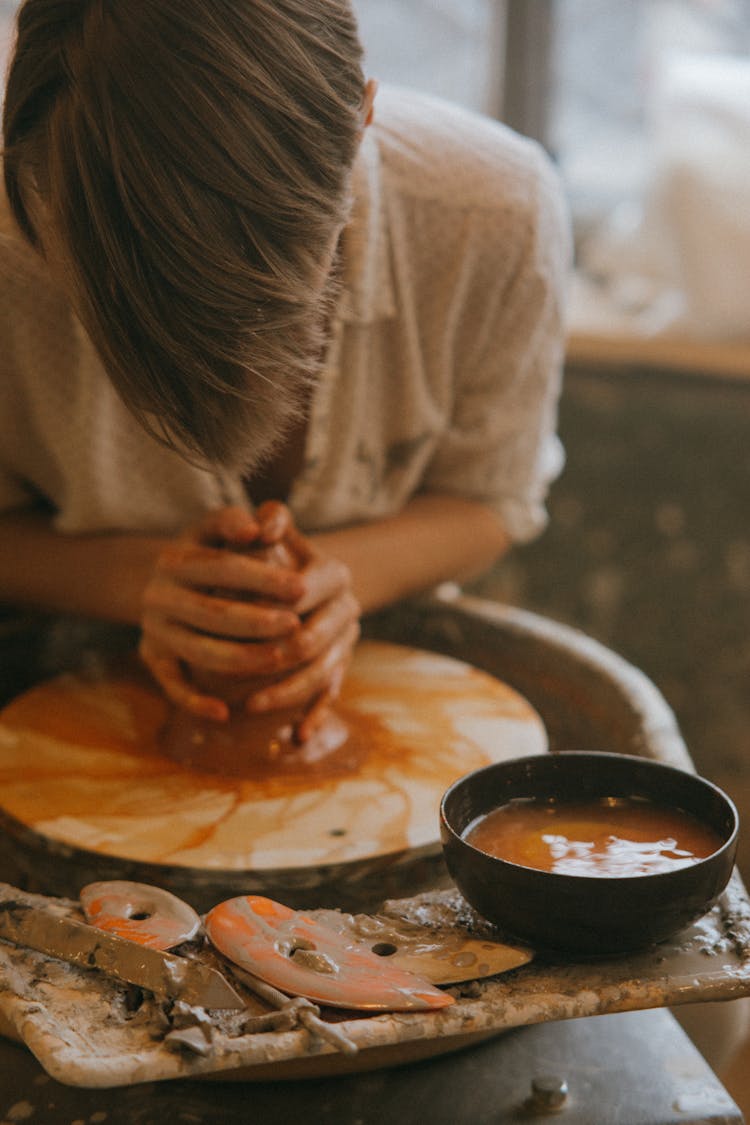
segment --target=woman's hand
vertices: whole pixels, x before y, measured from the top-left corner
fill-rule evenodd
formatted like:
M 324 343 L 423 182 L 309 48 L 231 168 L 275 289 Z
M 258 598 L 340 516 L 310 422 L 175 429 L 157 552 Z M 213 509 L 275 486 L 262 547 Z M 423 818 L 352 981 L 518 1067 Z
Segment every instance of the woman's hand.
M 290 674 L 249 695 L 245 704 L 247 712 L 252 713 L 309 705 L 304 718 L 297 728 L 296 736 L 299 741 L 307 740 L 323 720 L 330 704 L 337 697 L 360 632 L 360 607 L 351 589 L 351 575 L 347 566 L 337 559 L 321 551 L 295 528 L 290 516 L 281 541 L 296 557 L 305 591 L 292 606 L 300 618 L 300 626 L 289 636 L 279 641 L 276 647 L 280 657 Z M 265 512 L 262 507 L 257 514 L 262 521 Z M 266 542 L 271 538 L 266 527 Z
M 225 508 L 209 514 L 196 526 L 165 545 L 158 554 L 142 603 L 140 656 L 171 701 L 198 716 L 221 721 L 229 717 L 227 702 L 199 688 L 186 669 L 234 678 L 267 674 L 280 668 L 275 638 L 286 638 L 300 627 L 300 618 L 293 606 L 305 593 L 301 577 L 292 567 L 281 567 L 252 555 L 251 550 L 282 534 L 287 525 L 285 512 L 272 514 L 262 523 L 242 508 Z
M 198 526 L 162 548 L 144 595 L 140 655 L 170 700 L 200 717 L 222 721 L 229 717 L 229 704 L 204 685 L 209 684 L 218 692 L 223 682 L 247 693 L 245 707 L 251 713 L 309 706 L 296 732 L 300 741 L 307 740 L 325 716 L 328 705 L 337 695 L 359 634 L 359 607 L 353 595 L 348 567 L 320 551 L 294 528 L 289 510 L 274 501 L 261 507 L 255 515 L 232 507 L 208 515 Z

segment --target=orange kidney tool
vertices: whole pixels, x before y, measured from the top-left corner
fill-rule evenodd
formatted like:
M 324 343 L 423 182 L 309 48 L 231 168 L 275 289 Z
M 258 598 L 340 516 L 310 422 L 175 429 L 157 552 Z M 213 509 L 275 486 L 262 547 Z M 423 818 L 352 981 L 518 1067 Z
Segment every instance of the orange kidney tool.
M 214 907 L 204 918 L 205 931 L 215 948 L 228 959 L 265 982 L 290 995 L 300 996 L 325 1005 L 354 1009 L 392 1011 L 438 1009 L 453 1003 L 453 998 L 417 975 L 391 966 L 362 943 L 329 928 L 305 914 L 261 896 L 250 895 L 230 899 Z
M 100 929 L 153 949 L 167 950 L 193 938 L 200 931 L 201 923 L 199 915 L 185 902 L 165 889 L 137 882 L 112 880 L 92 883 L 82 889 L 79 896 L 87 921 Z

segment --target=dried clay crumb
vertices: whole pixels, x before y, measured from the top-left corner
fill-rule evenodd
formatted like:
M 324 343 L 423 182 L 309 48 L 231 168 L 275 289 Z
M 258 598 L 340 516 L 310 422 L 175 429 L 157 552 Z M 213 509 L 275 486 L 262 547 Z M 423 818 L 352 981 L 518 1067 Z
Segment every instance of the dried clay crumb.
M 24 1121 L 30 1118 L 35 1112 L 35 1107 L 27 1101 L 20 1101 L 11 1106 L 6 1112 L 6 1118 L 7 1122 L 15 1123 Z

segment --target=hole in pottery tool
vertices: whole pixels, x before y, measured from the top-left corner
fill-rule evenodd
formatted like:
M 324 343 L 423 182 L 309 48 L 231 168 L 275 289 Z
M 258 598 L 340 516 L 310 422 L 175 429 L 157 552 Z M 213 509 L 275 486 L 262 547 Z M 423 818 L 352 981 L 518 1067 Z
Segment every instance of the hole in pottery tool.
M 292 937 L 292 938 L 276 942 L 276 950 L 281 954 L 286 957 L 292 958 L 297 951 L 312 951 L 316 949 L 315 944 L 308 939 L 300 937 Z
M 336 972 L 338 967 L 332 957 L 327 954 L 314 949 L 300 947 L 292 951 L 291 958 L 295 964 L 312 971 L 319 973 L 332 974 Z
M 397 946 L 391 943 L 385 942 L 378 942 L 371 947 L 371 951 L 377 955 L 383 957 L 391 956 L 397 952 Z
M 316 950 L 316 944 L 308 939 L 298 937 L 294 937 L 290 943 L 286 955 L 291 956 L 298 951 L 303 950 Z

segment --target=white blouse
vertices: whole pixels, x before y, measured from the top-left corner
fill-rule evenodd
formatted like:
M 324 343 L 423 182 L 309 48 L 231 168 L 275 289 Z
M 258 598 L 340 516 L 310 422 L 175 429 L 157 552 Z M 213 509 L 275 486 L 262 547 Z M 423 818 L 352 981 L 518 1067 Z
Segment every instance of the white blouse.
M 303 466 L 288 501 L 303 530 L 321 530 L 395 513 L 420 489 L 482 500 L 499 512 L 512 539 L 529 540 L 545 526 L 545 493 L 564 462 L 555 430 L 563 352 L 563 307 L 570 253 L 568 219 L 558 179 L 540 148 L 497 123 L 411 91 L 379 89 L 374 125 L 367 130 L 355 169 L 353 215 L 343 243 L 344 280 L 326 363 L 313 397 Z M 241 480 L 191 465 L 144 433 L 117 397 L 87 336 L 35 257 L 14 233 L 6 212 L 0 224 L 0 510 L 26 506 L 43 498 L 52 506 L 56 527 L 64 532 L 177 530 L 217 505 L 248 501 Z

